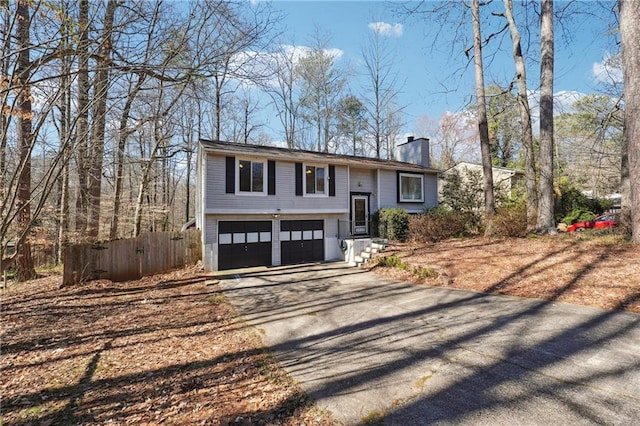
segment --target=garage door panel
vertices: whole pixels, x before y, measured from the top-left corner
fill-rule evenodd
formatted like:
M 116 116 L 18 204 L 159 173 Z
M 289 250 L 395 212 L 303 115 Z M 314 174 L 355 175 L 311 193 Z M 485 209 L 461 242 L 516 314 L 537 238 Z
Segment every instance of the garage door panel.
M 268 266 L 272 264 L 272 244 L 271 231 L 272 223 L 268 221 L 220 221 L 218 225 L 219 232 L 218 241 L 218 269 L 222 270 L 258 266 Z
M 287 264 L 316 261 L 320 261 L 324 260 L 324 220 L 284 220 L 280 222 L 281 264 Z

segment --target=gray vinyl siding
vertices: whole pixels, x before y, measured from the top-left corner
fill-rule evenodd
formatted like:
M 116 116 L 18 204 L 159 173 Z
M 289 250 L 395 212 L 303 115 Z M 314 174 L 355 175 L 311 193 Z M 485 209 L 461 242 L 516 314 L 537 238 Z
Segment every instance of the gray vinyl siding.
M 366 193 L 370 194 L 370 208 L 372 215 L 377 209 L 378 202 L 377 185 L 377 181 L 378 171 L 373 169 L 362 169 L 350 168 L 349 173 L 350 187 L 350 191 L 356 193 Z
M 210 244 L 217 243 L 217 222 L 216 218 L 210 215 L 205 215 L 205 222 L 204 233 L 205 231 L 204 240 L 204 244 Z
M 436 174 L 426 174 L 424 179 L 425 187 L 425 207 L 429 208 L 438 206 L 438 178 Z
M 203 169 L 202 157 L 203 157 L 202 149 L 199 148 L 197 152 L 196 161 L 196 174 L 195 201 L 196 205 L 195 206 L 196 228 L 199 229 L 204 229 L 202 210 L 203 210 L 203 181 L 202 177 Z M 201 242 L 205 243 L 204 238 Z
M 245 195 L 227 194 L 225 190 L 225 156 L 208 155 L 206 171 L 206 191 L 207 209 L 219 211 L 230 210 L 242 210 L 248 214 L 255 213 L 283 212 L 300 210 L 311 211 L 315 210 L 322 211 L 338 211 L 346 209 L 345 201 L 348 196 L 347 168 L 343 166 L 335 166 L 336 192 L 335 196 L 295 196 L 295 162 L 276 161 L 276 195 Z
M 350 170 L 350 186 L 352 192 L 367 192 L 371 193 L 376 191 L 376 170 L 366 169 L 357 169 L 352 167 Z

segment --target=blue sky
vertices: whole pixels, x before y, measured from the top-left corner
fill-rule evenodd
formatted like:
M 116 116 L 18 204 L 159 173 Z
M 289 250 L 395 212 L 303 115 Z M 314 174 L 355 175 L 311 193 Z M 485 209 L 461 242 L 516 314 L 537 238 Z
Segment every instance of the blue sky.
M 389 44 L 397 53 L 396 69 L 403 84 L 399 103 L 405 106 L 405 133 L 415 133 L 416 121 L 425 114 L 434 119 L 447 112 L 456 112 L 465 109 L 474 92 L 474 79 L 472 67 L 465 69 L 461 43 L 454 44 L 453 26 L 442 28 L 433 22 L 400 16 L 393 11 L 398 7 L 398 2 L 366 1 L 273 1 L 272 6 L 283 14 L 283 36 L 287 43 L 302 46 L 308 45 L 316 26 L 331 38 L 329 47 L 341 51 L 339 63 L 357 71 L 362 49 L 371 33 L 371 23 L 382 23 Z M 556 49 L 555 90 L 559 100 L 576 98 L 582 94 L 597 92 L 600 87 L 598 72 L 604 59 L 617 49 L 614 36 L 608 35 L 612 14 L 582 1 L 583 12 L 568 15 L 560 28 L 556 27 Z M 511 43 L 507 33 L 503 40 L 495 42 L 485 53 L 486 85 L 496 82 L 504 84 L 512 78 L 514 70 L 511 54 Z M 529 89 L 535 92 L 538 84 L 539 64 L 533 63 L 528 67 Z M 351 87 L 356 94 L 361 88 L 357 76 L 353 76 Z M 269 124 L 269 132 L 278 132 L 277 118 L 273 117 Z M 500 18 L 490 17 L 484 12 L 485 16 L 496 26 L 501 26 Z M 470 23 L 461 28 L 465 37 L 471 34 Z M 539 55 L 539 45 L 535 44 L 531 47 L 533 58 Z M 441 31 L 438 45 L 433 48 L 436 29 Z M 494 10 L 502 9 L 502 1 L 493 1 Z M 566 2 L 556 1 L 556 9 L 565 6 Z M 537 24 L 530 29 L 534 35 L 538 32 Z M 490 31 L 486 26 L 484 36 Z

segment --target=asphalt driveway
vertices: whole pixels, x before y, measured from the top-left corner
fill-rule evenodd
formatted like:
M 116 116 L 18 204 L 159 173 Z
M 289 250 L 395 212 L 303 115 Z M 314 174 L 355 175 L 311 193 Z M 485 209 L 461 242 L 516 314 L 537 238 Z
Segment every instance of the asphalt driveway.
M 338 262 L 273 268 L 237 274 L 220 280 L 223 290 L 247 322 L 256 328 L 282 365 L 322 407 L 331 411 L 336 419 L 346 424 L 380 420 L 385 424 L 398 425 L 450 424 L 524 425 L 561 424 L 637 424 L 640 417 L 640 315 L 506 296 L 495 296 L 453 289 L 425 287 L 382 279 L 374 274 Z

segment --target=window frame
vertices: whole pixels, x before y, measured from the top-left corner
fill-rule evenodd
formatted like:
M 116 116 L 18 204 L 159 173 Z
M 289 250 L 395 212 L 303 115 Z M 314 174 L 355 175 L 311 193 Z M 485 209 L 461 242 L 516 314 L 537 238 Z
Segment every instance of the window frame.
M 303 163 L 302 169 L 303 175 L 302 184 L 303 188 L 303 197 L 319 197 L 323 198 L 329 196 L 329 168 L 328 164 Z M 317 191 L 317 170 L 322 169 L 324 174 L 323 181 L 323 192 L 319 193 L 317 192 L 311 193 L 307 192 L 307 167 L 312 167 L 316 170 L 314 180 L 315 188 Z
M 236 157 L 236 161 L 235 168 L 236 172 L 235 185 L 235 194 L 242 196 L 266 196 L 268 189 L 268 163 L 266 159 L 262 158 L 240 157 Z M 253 164 L 258 163 L 262 164 L 262 191 L 241 191 L 240 186 L 241 177 L 240 162 L 251 162 L 251 180 L 253 183 Z
M 424 175 L 419 173 L 399 172 L 398 175 L 398 203 L 424 203 L 425 198 L 424 179 Z M 403 178 L 419 178 L 420 182 L 420 199 L 406 199 L 403 197 L 403 193 L 402 189 L 403 185 Z

